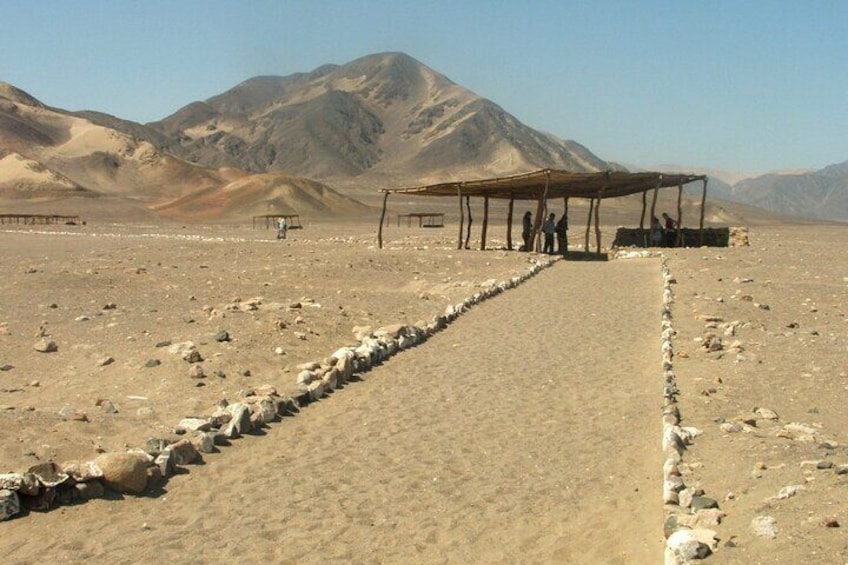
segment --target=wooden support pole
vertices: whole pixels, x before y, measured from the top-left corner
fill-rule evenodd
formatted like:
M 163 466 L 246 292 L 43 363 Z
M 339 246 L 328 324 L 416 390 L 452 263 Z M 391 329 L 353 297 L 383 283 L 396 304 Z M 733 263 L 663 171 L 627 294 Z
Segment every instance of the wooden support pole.
M 585 233 L 584 250 L 585 254 L 589 252 L 589 240 L 593 214 L 594 210 L 594 198 L 590 198 L 590 206 L 587 221 L 586 229 Z
M 466 198 L 466 207 L 468 215 L 468 222 L 467 226 L 464 247 L 465 249 L 469 249 L 469 243 L 471 231 L 471 228 L 473 221 L 470 204 L 470 196 L 468 195 L 464 198 Z
M 383 244 L 382 235 L 383 225 L 385 218 L 387 206 L 387 200 L 390 192 L 385 192 L 382 207 L 382 209 L 378 231 L 378 248 L 382 250 Z
M 704 245 L 704 226 L 705 210 L 705 206 L 707 191 L 707 185 L 708 181 L 707 177 L 703 177 L 703 187 L 702 194 L 700 215 L 699 230 L 699 245 L 702 246 Z
M 458 244 L 457 249 L 462 249 L 462 240 L 464 220 L 464 214 L 462 206 L 462 198 L 461 185 L 457 184 L 457 191 L 459 202 L 459 208 L 460 216 L 459 229 Z
M 507 250 L 513 250 L 512 241 L 512 227 L 513 221 L 514 203 L 514 199 L 511 195 L 509 202 L 508 208 L 507 227 L 507 232 L 506 236 L 507 242 Z
M 644 247 L 648 247 L 648 242 L 645 236 L 644 227 L 644 222 L 646 213 L 647 199 L 647 190 L 642 192 L 642 205 L 640 221 L 639 228 L 639 236 L 642 242 Z
M 564 208 L 563 212 L 563 216 L 565 223 L 565 230 L 563 234 L 563 253 L 564 257 L 567 253 L 568 247 L 568 232 L 567 234 L 568 226 L 568 213 L 569 197 L 564 195 L 563 200 L 563 204 Z
M 605 181 L 601 188 L 599 189 L 594 212 L 596 244 L 596 253 L 600 254 L 601 250 L 601 235 L 599 221 L 600 223 L 600 217 L 599 212 L 602 199 L 611 178 L 611 172 L 607 170 Z
M 488 222 L 489 210 L 489 199 L 488 195 L 484 195 L 484 212 L 482 229 L 481 240 L 481 250 L 486 250 L 486 242 Z
M 601 199 L 599 195 L 594 211 L 594 215 L 596 247 L 596 253 L 600 254 L 601 246 L 601 235 L 599 225 L 599 212 L 601 203 Z
M 546 181 L 543 193 L 541 195 L 538 203 L 533 235 L 534 246 L 536 253 L 541 251 L 541 228 L 547 208 L 546 205 L 547 195 L 550 183 L 550 169 L 546 173 Z
M 675 243 L 675 247 L 680 247 L 683 243 L 682 218 L 682 202 L 683 184 L 679 184 L 678 187 L 677 210 L 676 239 Z

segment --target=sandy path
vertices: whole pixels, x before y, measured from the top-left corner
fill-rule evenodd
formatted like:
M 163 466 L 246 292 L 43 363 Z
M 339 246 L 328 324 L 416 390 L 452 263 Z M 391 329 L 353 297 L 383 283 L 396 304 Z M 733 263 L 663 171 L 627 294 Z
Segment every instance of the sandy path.
M 142 561 L 220 562 L 259 557 L 273 563 L 567 563 L 658 563 L 663 552 L 661 496 L 659 322 L 661 275 L 655 259 L 601 263 L 559 263 L 522 286 L 482 304 L 422 346 L 402 354 L 295 417 L 274 425 L 263 438 L 245 438 L 169 483 L 163 496 L 118 502 L 101 500 L 9 522 L 2 527 L 5 562 L 22 563 L 46 560 L 127 563 Z

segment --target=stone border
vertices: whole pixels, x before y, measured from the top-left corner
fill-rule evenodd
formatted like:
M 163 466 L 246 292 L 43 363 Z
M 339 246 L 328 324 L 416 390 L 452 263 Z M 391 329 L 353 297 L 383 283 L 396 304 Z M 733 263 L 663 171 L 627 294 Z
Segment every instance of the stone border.
M 663 500 L 666 516 L 663 529 L 666 540 L 664 555 L 664 565 L 679 565 L 710 556 L 717 546 L 716 532 L 708 527 L 718 525 L 724 516 L 715 500 L 704 496 L 703 490 L 685 484 L 681 473 L 689 468 L 682 460 L 687 448 L 701 432 L 698 428 L 681 426 L 681 417 L 677 401 L 678 391 L 676 374 L 673 367 L 675 330 L 673 324 L 674 293 L 672 287 L 677 281 L 670 271 L 667 258 L 660 253 L 662 265 L 663 285 L 662 326 L 661 342 L 664 400 L 662 415 L 663 485 Z
M 125 494 L 139 494 L 173 476 L 179 466 L 202 462 L 203 454 L 216 451 L 216 446 L 228 446 L 232 440 L 299 412 L 300 408 L 323 398 L 327 393 L 402 351 L 421 344 L 475 306 L 521 284 L 562 259 L 558 256 L 536 256 L 527 272 L 500 283 L 493 279 L 482 283 L 486 288 L 459 303 L 448 305 L 443 315 L 437 315 L 429 322 L 421 321 L 411 325 L 397 324 L 381 327 L 374 331 L 369 328 L 356 328 L 359 345 L 339 348 L 322 362 L 301 363 L 297 377 L 299 394 L 293 398 L 278 394 L 275 387 L 268 385 L 242 391 L 242 400 L 232 403 L 220 400 L 211 416 L 204 418 L 186 417 L 173 429 L 176 435 L 185 437 L 176 441 L 154 438 L 147 440 L 147 448 L 101 454 L 93 461 L 73 461 L 60 465 L 51 461 L 34 466 L 24 473 L 0 473 L 0 522 L 20 514 L 22 507 L 30 511 L 47 511 L 57 506 L 77 503 L 105 496 L 107 488 Z

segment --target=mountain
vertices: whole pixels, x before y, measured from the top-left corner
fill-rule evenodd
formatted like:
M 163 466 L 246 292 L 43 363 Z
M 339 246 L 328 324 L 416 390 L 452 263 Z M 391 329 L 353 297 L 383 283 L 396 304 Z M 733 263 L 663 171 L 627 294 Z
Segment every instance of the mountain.
M 246 186 L 254 186 L 250 199 L 254 208 L 267 213 L 278 211 L 324 214 L 366 210 L 365 206 L 318 183 L 281 174 L 254 178 L 256 174 L 233 168 L 211 168 L 188 162 L 170 154 L 167 149 L 176 143 L 157 130 L 97 112 L 71 112 L 49 107 L 25 92 L 11 85 L 0 83 L 0 209 L 9 208 L 18 213 L 70 213 L 90 216 L 144 218 L 154 217 L 161 210 L 180 210 L 174 201 L 188 207 L 217 191 L 226 191 L 236 180 Z M 225 200 L 222 206 L 204 217 L 220 219 L 233 218 L 246 212 L 240 200 Z M 282 197 L 279 189 L 282 185 L 299 187 L 296 191 Z
M 843 221 L 848 221 L 848 161 L 832 165 L 816 171 L 797 174 L 769 174 L 741 181 L 733 185 L 733 200 L 755 205 L 769 211 L 795 215 L 808 218 Z
M 147 125 L 178 142 L 175 154 L 189 161 L 213 167 L 232 166 L 255 172 L 283 171 L 330 182 L 355 183 L 368 186 L 404 183 L 422 183 L 459 177 L 478 178 L 522 172 L 547 167 L 584 171 L 604 170 L 609 165 L 584 147 L 529 128 L 492 102 L 460 86 L 404 53 L 383 53 L 364 57 L 341 66 L 328 64 L 308 73 L 298 73 L 284 77 L 266 76 L 252 78 L 219 95 L 187 105 L 169 117 Z

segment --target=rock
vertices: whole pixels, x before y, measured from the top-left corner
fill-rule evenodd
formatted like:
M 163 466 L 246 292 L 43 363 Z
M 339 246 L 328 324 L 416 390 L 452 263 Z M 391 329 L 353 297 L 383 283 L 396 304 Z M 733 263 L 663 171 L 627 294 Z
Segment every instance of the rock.
M 173 451 L 169 449 L 165 449 L 155 457 L 154 464 L 159 470 L 162 477 L 168 478 L 174 475 L 176 469 Z
M 119 412 L 117 408 L 110 400 L 106 399 L 100 399 L 96 402 L 96 406 L 100 407 L 104 413 L 111 414 L 115 414 Z
M 796 495 L 800 491 L 804 490 L 804 485 L 789 485 L 780 489 L 776 499 L 787 499 L 792 497 Z
M 147 473 L 148 459 L 139 454 L 116 452 L 112 453 L 105 453 L 97 457 L 94 462 L 102 471 L 105 485 L 121 493 L 138 494 L 143 492 L 147 485 Z
M 19 491 L 23 483 L 23 475 L 19 473 L 2 473 L 0 476 L 0 489 Z
M 183 360 L 189 363 L 198 363 L 204 360 L 200 352 L 195 349 L 183 353 L 182 358 Z
M 101 481 L 97 480 L 93 480 L 86 482 L 80 482 L 74 485 L 74 488 L 76 492 L 76 497 L 80 500 L 84 501 L 98 498 L 102 498 L 105 494 L 105 489 Z
M 185 418 L 179 422 L 178 427 L 182 428 L 187 431 L 196 432 L 204 432 L 208 431 L 213 427 L 210 421 L 206 419 L 196 418 Z
M 778 531 L 775 518 L 768 516 L 758 516 L 753 518 L 750 524 L 750 527 L 754 535 L 772 539 L 776 538 Z
M 9 371 L 13 369 L 15 367 L 12 365 L 7 363 L 5 364 L 0 365 L 0 371 Z
M 149 438 L 146 443 L 145 451 L 152 456 L 156 456 L 165 450 L 172 442 L 171 440 L 162 438 Z
M 202 365 L 198 364 L 192 364 L 189 368 L 188 374 L 190 378 L 195 379 L 202 379 L 206 377 L 204 370 Z
M 317 374 L 312 370 L 302 370 L 298 375 L 296 381 L 299 390 L 304 391 L 302 392 L 308 391 L 309 386 L 317 379 Z
M 759 407 L 754 409 L 754 412 L 757 417 L 761 419 L 774 420 L 780 419 L 776 412 L 768 408 Z
M 191 442 L 199 453 L 204 454 L 215 453 L 215 436 L 210 433 L 200 432 L 190 439 Z
M 20 513 L 21 506 L 18 494 L 14 491 L 6 489 L 0 489 L 0 521 L 4 521 Z
M 52 462 L 46 462 L 30 467 L 28 472 L 35 476 L 42 487 L 52 488 L 62 484 L 68 480 L 69 476 L 61 470 L 58 465 Z
M 60 410 L 58 414 L 61 419 L 65 421 L 69 421 L 70 420 L 74 421 L 87 422 L 89 421 L 86 414 L 78 411 L 74 408 L 66 405 Z
M 173 452 L 174 456 L 174 460 L 177 465 L 186 465 L 195 463 L 200 461 L 202 458 L 200 453 L 190 439 L 182 439 L 170 445 L 167 449 Z
M 231 414 L 232 418 L 224 427 L 221 431 L 225 434 L 228 439 L 233 439 L 250 432 L 252 428 L 250 422 L 251 410 L 248 405 L 241 403 L 234 403 L 225 408 Z
M 706 509 L 719 508 L 718 502 L 714 499 L 704 496 L 695 496 L 692 500 L 690 507 L 692 512 L 695 513 Z
M 58 348 L 57 344 L 51 340 L 42 339 L 34 344 L 33 348 L 39 352 L 45 353 L 49 353 L 56 352 Z
M 231 341 L 231 337 L 227 330 L 218 330 L 214 336 L 215 341 L 220 343 L 227 342 Z
M 715 532 L 708 530 L 692 530 L 682 529 L 675 532 L 667 539 L 666 543 L 667 551 L 677 560 L 672 562 L 685 563 L 697 559 L 703 559 L 710 555 L 715 546 Z M 709 539 L 709 544 L 702 540 Z
M 97 365 L 101 367 L 109 365 L 113 363 L 114 363 L 115 359 L 113 357 L 109 356 L 105 356 L 97 361 Z
M 147 360 L 144 365 L 147 368 L 152 368 L 161 365 L 161 361 L 157 359 L 153 358 L 148 360 Z
M 103 472 L 94 462 L 90 461 L 86 462 L 76 461 L 72 461 L 63 464 L 61 468 L 63 473 L 67 474 L 72 480 L 78 483 L 92 481 L 103 477 Z
M 836 517 L 830 516 L 832 517 L 827 517 L 822 520 L 821 525 L 825 527 L 832 528 L 840 527 L 840 524 Z

